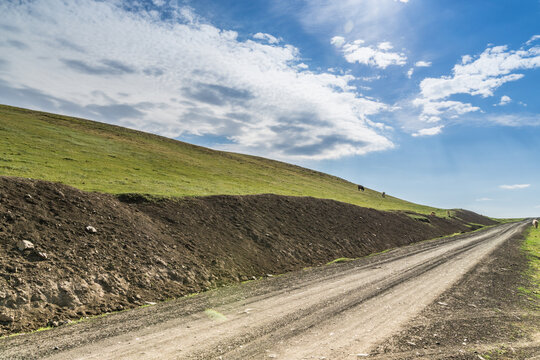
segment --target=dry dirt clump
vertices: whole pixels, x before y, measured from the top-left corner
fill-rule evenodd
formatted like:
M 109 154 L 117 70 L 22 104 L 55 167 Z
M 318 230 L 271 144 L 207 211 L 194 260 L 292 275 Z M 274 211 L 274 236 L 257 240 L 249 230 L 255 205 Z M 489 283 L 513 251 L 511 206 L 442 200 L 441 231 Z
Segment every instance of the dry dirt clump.
M 30 330 L 49 325 L 56 326 L 72 319 L 124 309 L 204 290 L 215 286 L 322 264 L 340 257 L 357 257 L 430 238 L 471 230 L 467 223 L 471 214 L 458 212 L 453 220 L 429 216 L 429 222 L 419 221 L 409 214 L 384 212 L 329 200 L 271 195 L 223 196 L 158 200 L 136 195 L 115 196 L 81 191 L 61 184 L 17 178 L 0 177 L 0 335 Z M 492 220 L 474 215 L 474 223 L 492 224 Z

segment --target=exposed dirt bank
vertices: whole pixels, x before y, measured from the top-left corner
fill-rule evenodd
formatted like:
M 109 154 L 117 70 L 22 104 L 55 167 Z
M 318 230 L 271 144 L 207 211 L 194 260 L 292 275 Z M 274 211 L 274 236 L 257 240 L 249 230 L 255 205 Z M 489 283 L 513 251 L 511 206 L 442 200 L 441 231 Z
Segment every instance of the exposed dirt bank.
M 472 229 L 467 223 L 494 224 L 492 220 L 470 212 L 458 211 L 452 220 L 429 216 L 383 212 L 329 200 L 268 195 L 246 196 L 219 196 L 151 201 L 139 196 L 122 196 L 118 198 L 110 195 L 84 192 L 60 184 L 16 178 L 0 177 L 0 335 L 30 330 L 49 324 L 57 324 L 67 320 L 142 305 L 147 301 L 156 301 L 200 291 L 223 284 L 322 264 L 339 257 L 357 257 L 422 240 Z M 29 241 L 36 247 L 22 251 L 17 247 L 20 240 Z

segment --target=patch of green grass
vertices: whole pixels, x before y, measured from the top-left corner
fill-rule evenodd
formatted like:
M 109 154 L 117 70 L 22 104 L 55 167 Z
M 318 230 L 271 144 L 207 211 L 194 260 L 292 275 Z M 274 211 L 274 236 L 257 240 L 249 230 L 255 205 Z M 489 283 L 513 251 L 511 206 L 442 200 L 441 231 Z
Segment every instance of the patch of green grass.
M 97 122 L 0 105 L 0 175 L 24 177 L 59 182 L 87 191 L 96 191 L 115 194 L 144 194 L 145 199 L 157 199 L 163 197 L 203 196 L 220 194 L 241 195 L 269 193 L 294 196 L 309 196 L 317 198 L 332 199 L 361 206 L 385 210 L 403 210 L 427 214 L 434 212 L 441 217 L 447 217 L 446 210 L 415 204 L 388 195 L 383 199 L 381 193 L 367 188 L 364 192 L 358 191 L 356 185 L 337 177 L 285 163 L 258 157 L 213 150 L 150 134 Z M 136 195 L 122 195 L 129 200 L 135 201 L 139 199 Z
M 383 254 L 390 251 L 396 249 L 394 248 L 388 248 L 390 249 L 381 250 L 383 251 L 373 253 L 366 255 L 366 257 L 370 257 L 378 255 Z
M 526 234 L 525 240 L 522 246 L 522 248 L 527 254 L 529 261 L 529 268 L 527 271 L 527 275 L 531 280 L 531 285 L 527 288 L 520 288 L 520 291 L 531 297 L 535 297 L 540 300 L 540 229 L 535 229 L 534 227 L 530 227 Z
M 37 329 L 34 331 L 32 332 L 37 332 L 46 331 L 51 329 L 54 327 L 48 326 L 44 327 L 41 327 Z
M 206 309 L 204 312 L 210 319 L 218 321 L 225 321 L 227 320 L 226 316 L 219 312 L 213 309 Z
M 44 326 L 46 327 L 41 327 L 35 330 L 28 332 L 24 332 L 16 333 L 0 337 L 0 339 L 14 337 L 22 335 L 34 333 L 38 332 L 47 331 L 53 329 L 53 327 L 49 326 Z
M 337 263 L 347 262 L 355 260 L 354 258 L 350 258 L 342 257 L 343 258 L 338 258 L 327 263 L 326 265 L 329 265 Z

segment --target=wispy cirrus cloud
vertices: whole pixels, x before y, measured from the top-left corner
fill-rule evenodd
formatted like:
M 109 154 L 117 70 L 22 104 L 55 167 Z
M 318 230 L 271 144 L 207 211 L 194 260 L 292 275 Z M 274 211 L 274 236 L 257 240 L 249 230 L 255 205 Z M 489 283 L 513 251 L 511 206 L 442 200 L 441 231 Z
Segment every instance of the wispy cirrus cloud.
M 507 190 L 512 190 L 529 188 L 532 185 L 530 184 L 515 184 L 511 185 L 500 185 L 499 188 Z
M 396 42 L 403 34 L 404 30 L 408 29 L 407 24 L 399 20 L 401 14 L 408 6 L 409 1 L 397 0 L 342 0 L 338 1 L 318 0 L 301 1 L 301 5 L 296 14 L 305 31 L 314 34 L 347 34 L 350 39 L 364 39 L 366 43 L 373 44 L 377 43 L 384 39 Z M 291 0 L 273 0 L 273 6 L 280 11 L 289 11 Z
M 485 117 L 486 120 L 492 123 L 505 126 L 517 127 L 520 126 L 540 126 L 540 114 L 522 113 L 512 113 L 508 114 L 501 114 L 489 115 Z
M 205 21 L 190 8 L 163 1 L 148 4 L 92 1 L 38 0 L 0 3 L 2 32 L 9 33 L 12 51 L 3 52 L 0 70 L 0 94 L 7 103 L 93 118 L 160 134 L 169 137 L 194 136 L 212 136 L 223 140 L 216 148 L 262 155 L 282 159 L 327 159 L 388 149 L 395 146 L 386 134 L 387 127 L 371 120 L 371 116 L 390 108 L 382 102 L 361 96 L 354 85 L 355 77 L 349 74 L 308 70 L 295 46 L 282 43 L 272 34 L 256 33 L 254 39 L 240 40 L 237 32 L 219 28 Z

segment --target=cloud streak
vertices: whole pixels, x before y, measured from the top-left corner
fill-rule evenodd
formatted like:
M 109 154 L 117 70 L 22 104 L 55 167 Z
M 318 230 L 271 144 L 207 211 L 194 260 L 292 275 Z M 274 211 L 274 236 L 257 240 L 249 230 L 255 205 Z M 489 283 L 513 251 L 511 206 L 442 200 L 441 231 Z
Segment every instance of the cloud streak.
M 507 190 L 512 190 L 529 188 L 532 185 L 528 184 L 516 184 L 512 185 L 500 185 L 499 188 Z

